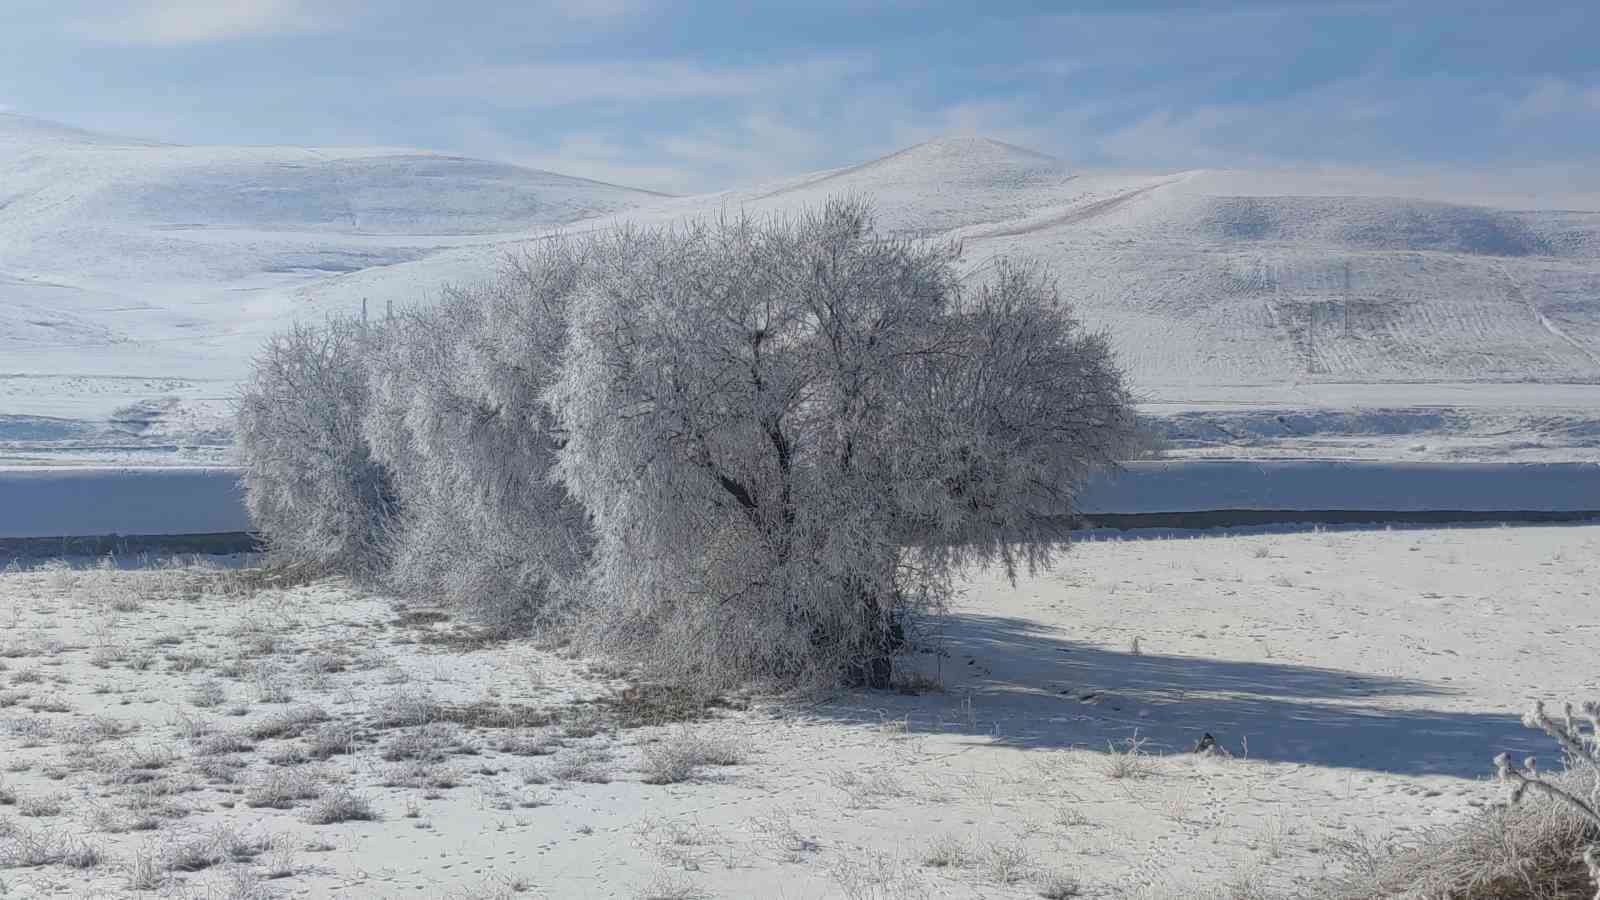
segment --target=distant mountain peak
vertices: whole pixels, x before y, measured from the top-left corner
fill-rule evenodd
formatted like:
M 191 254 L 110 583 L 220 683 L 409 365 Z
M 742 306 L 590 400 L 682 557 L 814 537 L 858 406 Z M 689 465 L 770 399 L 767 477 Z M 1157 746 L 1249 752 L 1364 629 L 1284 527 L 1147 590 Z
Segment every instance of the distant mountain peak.
M 1005 158 L 1022 161 L 1031 160 L 1043 164 L 1060 163 L 1058 158 L 1036 151 L 989 137 L 972 135 L 945 135 L 911 146 L 893 155 L 912 154 L 950 156 L 983 156 Z

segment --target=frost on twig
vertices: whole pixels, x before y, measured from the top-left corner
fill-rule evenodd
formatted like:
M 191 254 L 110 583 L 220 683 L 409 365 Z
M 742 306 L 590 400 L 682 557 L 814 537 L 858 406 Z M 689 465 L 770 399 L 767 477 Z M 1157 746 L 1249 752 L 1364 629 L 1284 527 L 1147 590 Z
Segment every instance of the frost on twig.
M 1569 767 L 1585 766 L 1594 772 L 1587 799 L 1542 777 L 1533 756 L 1526 757 L 1520 768 L 1514 767 L 1508 753 L 1501 753 L 1494 759 L 1499 779 L 1512 786 L 1511 800 L 1518 803 L 1530 789 L 1568 807 L 1586 821 L 1592 830 L 1600 832 L 1600 703 L 1591 701 L 1584 704 L 1580 716 L 1569 702 L 1565 705 L 1563 717 L 1559 722 L 1548 715 L 1542 702 L 1537 702 L 1523 720 L 1528 727 L 1540 729 L 1557 741 L 1567 758 Z M 1595 900 L 1600 900 L 1600 849 L 1593 843 L 1584 850 L 1582 858 L 1596 887 Z

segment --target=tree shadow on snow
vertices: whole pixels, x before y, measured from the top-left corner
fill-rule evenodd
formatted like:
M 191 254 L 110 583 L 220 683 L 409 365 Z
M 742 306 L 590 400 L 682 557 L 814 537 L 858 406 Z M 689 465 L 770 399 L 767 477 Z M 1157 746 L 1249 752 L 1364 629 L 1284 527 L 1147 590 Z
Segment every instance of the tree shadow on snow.
M 1082 748 L 1101 751 L 1134 735 L 1149 739 L 1148 750 L 1163 752 L 1187 750 L 1206 732 L 1237 757 L 1412 775 L 1432 774 L 1479 778 L 1492 773 L 1492 758 L 1498 752 L 1550 754 L 1555 748 L 1520 724 L 1520 710 L 1500 713 L 1413 708 L 1457 693 L 1454 689 L 1415 679 L 1375 675 L 1273 661 L 1253 662 L 1132 652 L 1067 640 L 1030 620 L 965 613 L 948 617 L 944 631 L 946 656 L 919 654 L 900 661 L 904 669 L 939 676 L 946 690 L 913 696 L 860 692 L 840 696 L 811 710 L 827 717 L 869 724 L 909 716 L 911 731 L 967 732 L 997 745 L 1028 749 Z M 1405 662 L 1400 656 L 1382 663 Z

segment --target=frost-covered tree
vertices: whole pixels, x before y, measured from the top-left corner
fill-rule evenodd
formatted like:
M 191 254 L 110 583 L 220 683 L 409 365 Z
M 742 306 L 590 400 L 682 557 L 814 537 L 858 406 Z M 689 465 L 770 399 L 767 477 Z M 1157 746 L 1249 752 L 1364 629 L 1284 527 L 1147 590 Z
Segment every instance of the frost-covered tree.
M 294 330 L 271 341 L 240 404 L 241 441 L 253 514 L 281 550 L 410 592 L 440 595 L 500 619 L 560 621 L 605 650 L 670 676 L 714 685 L 749 679 L 886 684 L 907 616 L 943 605 L 956 572 L 970 563 L 1001 564 L 1009 573 L 1047 561 L 1075 491 L 1093 470 L 1129 456 L 1138 441 L 1129 399 L 1104 338 L 1082 330 L 1041 270 L 1001 262 L 972 284 L 957 275 L 955 249 L 877 235 L 864 206 L 843 201 L 792 222 L 725 221 L 542 243 L 488 284 L 449 292 L 435 304 L 372 327 L 344 321 Z
M 370 400 L 365 365 L 365 346 L 370 333 L 360 322 L 333 318 L 321 326 L 299 324 L 269 339 L 237 401 L 237 447 L 244 470 L 243 480 L 248 510 L 271 550 L 290 561 L 366 576 L 382 568 L 385 527 L 393 508 L 393 488 L 386 469 L 370 456 L 362 431 Z
M 585 513 L 550 476 L 557 439 L 540 393 L 551 383 L 565 333 L 566 305 L 583 270 L 583 246 L 554 240 L 509 261 L 496 279 L 471 288 L 450 290 L 433 306 L 406 311 L 386 327 L 385 341 L 375 342 L 372 363 L 373 404 L 365 432 L 376 458 L 395 472 L 400 511 L 391 534 L 390 584 L 405 593 L 436 593 L 498 621 L 524 621 L 551 611 L 552 601 L 571 601 L 587 560 L 588 534 Z
M 563 435 L 556 470 L 594 521 L 593 607 L 584 619 L 605 646 L 682 677 L 714 682 L 753 678 L 886 684 L 904 615 L 943 604 L 956 569 L 971 562 L 1032 566 L 1047 560 L 1073 493 L 1091 471 L 1126 457 L 1137 438 L 1131 404 L 1104 337 L 1084 332 L 1040 270 L 1000 263 L 986 283 L 970 288 L 957 276 L 954 249 L 883 237 L 860 203 L 839 202 L 790 222 L 719 221 L 656 231 L 624 231 L 595 239 L 589 276 L 575 295 L 562 367 L 548 396 Z

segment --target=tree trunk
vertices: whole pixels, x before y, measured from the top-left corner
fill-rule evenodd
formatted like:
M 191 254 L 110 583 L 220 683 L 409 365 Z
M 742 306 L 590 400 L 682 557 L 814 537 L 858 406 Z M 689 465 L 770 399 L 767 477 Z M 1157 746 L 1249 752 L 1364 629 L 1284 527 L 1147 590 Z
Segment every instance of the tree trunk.
M 894 656 L 903 645 L 905 639 L 904 628 L 893 605 L 886 614 L 876 594 L 868 590 L 862 590 L 863 639 L 854 658 L 847 663 L 846 681 L 849 686 L 880 690 L 889 689 L 892 680 Z

